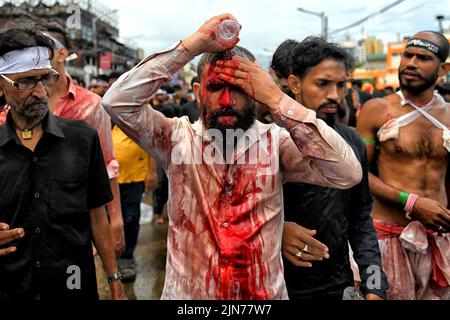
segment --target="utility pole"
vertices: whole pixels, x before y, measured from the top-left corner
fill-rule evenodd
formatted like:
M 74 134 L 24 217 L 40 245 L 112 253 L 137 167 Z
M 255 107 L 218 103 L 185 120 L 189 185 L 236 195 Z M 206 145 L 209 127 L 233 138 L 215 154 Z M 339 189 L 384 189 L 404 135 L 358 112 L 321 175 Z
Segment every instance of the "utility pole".
M 439 32 L 444 33 L 444 27 L 443 22 L 446 21 L 450 20 L 450 17 L 447 17 L 443 15 L 437 15 L 436 18 L 438 20 L 439 26 Z
M 328 33 L 329 35 L 328 26 L 328 16 L 323 15 L 321 25 L 322 23 L 322 37 L 326 40 L 328 40 Z
M 95 76 L 97 76 L 99 72 L 99 61 L 100 57 L 98 47 L 98 39 L 97 24 L 98 18 L 95 16 L 93 16 L 92 20 L 92 24 L 93 42 L 93 46 L 96 57 L 95 72 Z
M 443 25 L 443 21 L 445 17 L 443 15 L 440 15 L 436 16 L 437 21 L 438 19 L 439 27 L 439 32 L 443 33 L 444 31 Z
M 317 16 L 321 18 L 321 35 L 326 41 L 328 38 L 328 18 L 325 14 L 324 12 L 316 12 L 308 10 L 301 8 L 297 8 L 297 10 L 304 13 L 313 15 Z

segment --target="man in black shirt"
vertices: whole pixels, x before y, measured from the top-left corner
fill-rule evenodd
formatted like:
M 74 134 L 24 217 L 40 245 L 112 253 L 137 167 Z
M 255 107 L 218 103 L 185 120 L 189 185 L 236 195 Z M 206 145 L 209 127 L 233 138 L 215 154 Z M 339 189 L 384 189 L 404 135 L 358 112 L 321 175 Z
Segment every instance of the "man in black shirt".
M 349 258 L 348 241 L 353 249 L 355 261 L 359 267 L 361 280 L 360 288 L 366 299 L 372 300 L 385 298 L 386 290 L 388 285 L 381 267 L 381 261 L 376 234 L 370 216 L 372 200 L 368 184 L 367 161 L 363 142 L 354 130 L 336 121 L 339 105 L 343 99 L 347 74 L 351 69 L 351 59 L 346 52 L 339 47 L 320 38 L 309 37 L 295 47 L 292 63 L 292 74 L 288 80 L 289 86 L 297 101 L 306 107 L 317 112 L 317 116 L 338 132 L 354 150 L 363 167 L 364 175 L 362 182 L 349 190 L 339 190 L 300 183 L 288 183 L 284 187 L 285 216 L 286 220 L 283 237 L 283 253 L 285 260 L 285 277 L 290 299 L 342 299 L 345 288 L 354 286 L 354 280 Z
M 180 117 L 184 116 L 188 116 L 189 120 L 192 124 L 196 122 L 199 118 L 200 116 L 200 112 L 198 104 L 195 98 L 191 101 L 186 103 L 181 106 L 181 112 Z M 195 82 L 196 83 L 200 83 L 199 77 L 195 76 L 191 81 L 191 90 L 193 87 Z
M 35 29 L 11 29 L 0 36 L 0 105 L 8 105 L 10 109 L 6 123 L 0 127 L 0 228 L 0 281 L 0 300 L 36 299 L 49 300 L 73 299 L 94 300 L 98 298 L 94 260 L 92 253 L 91 240 L 95 244 L 109 278 L 113 300 L 125 298 L 117 269 L 110 231 L 104 205 L 111 201 L 112 196 L 97 133 L 82 121 L 66 120 L 53 116 L 48 110 L 48 99 L 59 74 L 51 68 L 52 41 Z
M 362 80 L 354 80 L 351 82 L 352 88 L 348 92 L 345 98 L 349 111 L 348 125 L 352 127 L 356 127 L 358 117 L 362 107 L 365 103 L 373 98 L 371 94 L 362 90 Z

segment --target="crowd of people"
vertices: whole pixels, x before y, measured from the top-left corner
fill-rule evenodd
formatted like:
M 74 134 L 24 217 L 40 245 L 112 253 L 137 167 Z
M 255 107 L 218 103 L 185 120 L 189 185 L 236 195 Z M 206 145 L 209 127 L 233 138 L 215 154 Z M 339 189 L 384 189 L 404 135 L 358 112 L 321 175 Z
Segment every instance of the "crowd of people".
M 230 13 L 211 18 L 194 33 L 170 48 L 149 56 L 127 73 L 94 78 L 86 87 L 67 72 L 65 64 L 72 46 L 64 28 L 55 23 L 6 29 L 0 36 L 0 267 L 0 300 L 98 299 L 94 260 L 96 251 L 103 264 L 114 300 L 127 299 L 121 282 L 136 280 L 135 250 L 139 234 L 140 206 L 144 193 L 153 192 L 154 224 L 168 224 L 166 275 L 161 299 L 240 299 L 247 300 L 288 299 L 299 300 L 318 299 L 413 300 L 450 299 L 450 175 L 447 170 L 450 135 L 449 85 L 443 80 L 450 71 L 448 39 L 440 32 L 420 31 L 407 42 L 399 67 L 399 87 L 367 92 L 361 81 L 351 79 L 353 59 L 341 46 L 312 35 L 301 41 L 287 40 L 278 47 L 272 59 L 271 74 L 261 68 L 250 51 L 238 45 L 239 39 L 223 44 L 211 31 L 224 20 L 236 20 Z M 174 75 L 197 56 L 201 57 L 189 88 L 170 83 Z

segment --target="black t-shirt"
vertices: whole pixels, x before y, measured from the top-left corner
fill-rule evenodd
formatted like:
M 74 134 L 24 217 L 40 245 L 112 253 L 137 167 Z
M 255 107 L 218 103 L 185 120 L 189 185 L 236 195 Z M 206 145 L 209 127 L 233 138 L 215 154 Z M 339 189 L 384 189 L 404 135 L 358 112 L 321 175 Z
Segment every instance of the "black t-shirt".
M 0 258 L 0 300 L 19 299 L 98 299 L 94 261 L 91 246 L 92 237 L 89 210 L 103 206 L 113 199 L 97 132 L 82 121 L 63 119 L 49 114 L 44 122 L 44 133 L 34 152 L 26 148 L 21 144 L 12 127 L 11 115 L 8 115 L 7 123 L 0 126 L 0 222 L 9 224 L 11 228 L 24 228 L 26 237 L 14 243 L 17 247 L 17 252 Z M 80 283 L 82 289 L 76 289 Z
M 196 122 L 199 118 L 200 116 L 200 112 L 197 101 L 195 100 L 192 101 L 187 103 L 181 106 L 181 107 L 183 114 L 184 115 L 188 116 L 191 123 L 192 123 Z
M 348 190 L 343 190 L 302 183 L 288 183 L 283 186 L 285 220 L 295 222 L 308 229 L 317 230 L 315 238 L 323 243 L 329 248 L 330 258 L 320 262 L 313 262 L 313 268 L 297 267 L 283 257 L 286 283 L 290 299 L 296 300 L 307 299 L 337 299 L 341 300 L 344 289 L 354 284 L 348 250 L 348 243 L 350 243 L 354 252 L 354 258 L 359 267 L 362 281 L 361 288 L 364 293 L 373 293 L 384 297 L 388 286 L 385 274 L 381 273 L 381 287 L 377 289 L 367 289 L 367 279 L 371 274 L 367 272 L 369 267 L 374 266 L 381 268 L 381 258 L 376 233 L 371 219 L 372 199 L 368 184 L 367 161 L 364 144 L 356 131 L 340 123 L 336 122 L 332 127 L 353 149 L 363 168 L 363 179 L 359 184 Z
M 152 108 L 155 110 L 160 112 L 165 115 L 164 116 L 168 118 L 172 118 L 179 117 L 180 110 L 178 108 L 175 104 L 162 104 L 160 105 L 156 105 Z

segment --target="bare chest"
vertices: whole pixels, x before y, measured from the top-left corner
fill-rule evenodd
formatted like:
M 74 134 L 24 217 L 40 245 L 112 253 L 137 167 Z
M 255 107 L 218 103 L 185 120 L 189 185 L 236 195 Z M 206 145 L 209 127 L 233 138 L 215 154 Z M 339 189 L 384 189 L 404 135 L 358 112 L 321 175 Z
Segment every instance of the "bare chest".
M 388 153 L 408 156 L 412 158 L 422 159 L 439 158 L 445 158 L 448 156 L 448 152 L 443 145 L 443 130 L 438 128 L 427 119 L 421 116 L 420 118 L 406 126 L 400 128 L 398 138 L 387 141 L 383 147 Z M 446 126 L 448 127 L 450 123 L 450 118 L 434 115 L 433 116 Z

